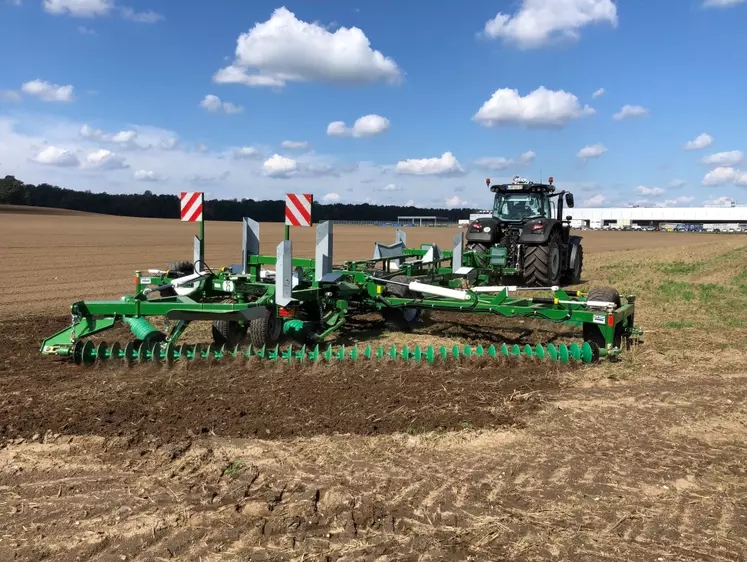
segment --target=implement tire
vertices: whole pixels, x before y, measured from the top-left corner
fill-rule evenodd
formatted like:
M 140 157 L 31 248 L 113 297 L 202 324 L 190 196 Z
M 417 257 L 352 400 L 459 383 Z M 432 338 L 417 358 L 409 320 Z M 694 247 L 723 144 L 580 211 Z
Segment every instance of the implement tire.
M 261 348 L 261 347 L 274 344 L 278 342 L 282 333 L 282 319 L 277 317 L 275 309 L 268 309 L 268 313 L 265 317 L 256 318 L 250 321 L 248 331 L 251 344 L 253 348 Z
M 413 308 L 390 308 L 386 307 L 381 310 L 387 329 L 391 331 L 400 331 L 409 332 L 414 328 L 421 316 L 421 309 Z M 413 299 L 417 296 L 407 287 L 402 285 L 388 284 L 385 290 L 385 295 L 397 298 Z M 397 275 L 390 280 L 402 283 L 409 283 L 413 280 L 404 275 Z
M 593 288 L 588 293 L 587 300 L 592 301 L 614 302 L 617 309 L 621 306 L 621 299 L 618 291 L 612 287 L 601 286 Z M 600 348 L 606 348 L 606 343 L 600 328 L 597 324 L 583 323 L 583 340 L 594 343 Z M 613 346 L 619 348 L 622 346 L 622 338 L 624 329 L 622 324 L 617 324 L 613 337 Z
M 550 236 L 549 240 L 543 245 L 525 247 L 523 275 L 524 282 L 526 286 L 535 287 L 543 287 L 556 286 L 560 285 L 562 272 L 561 253 L 561 248 L 560 239 L 557 232 L 553 232 Z

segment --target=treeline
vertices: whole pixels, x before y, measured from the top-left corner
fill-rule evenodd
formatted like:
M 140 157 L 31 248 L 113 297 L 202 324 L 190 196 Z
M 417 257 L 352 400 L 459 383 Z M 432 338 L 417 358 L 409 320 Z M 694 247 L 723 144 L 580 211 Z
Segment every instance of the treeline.
M 0 204 L 24 205 L 56 208 L 123 216 L 154 218 L 179 218 L 179 195 L 161 195 L 146 191 L 141 194 L 120 194 L 94 193 L 90 191 L 77 191 L 47 184 L 27 184 L 10 175 L 0 180 Z M 434 215 L 454 220 L 468 218 L 472 209 L 428 209 L 393 205 L 385 206 L 365 204 L 320 204 L 314 201 L 312 211 L 313 222 L 329 220 L 391 221 L 402 215 Z M 232 199 L 228 200 L 206 200 L 204 206 L 204 220 L 237 221 L 246 216 L 264 222 L 283 222 L 285 215 L 285 200 Z

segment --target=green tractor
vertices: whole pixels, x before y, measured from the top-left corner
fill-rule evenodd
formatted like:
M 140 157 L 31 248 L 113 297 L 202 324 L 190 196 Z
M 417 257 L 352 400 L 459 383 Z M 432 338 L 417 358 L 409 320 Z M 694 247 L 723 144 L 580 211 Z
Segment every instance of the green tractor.
M 486 179 L 486 183 L 491 192 L 495 193 L 492 216 L 476 219 L 470 223 L 467 231 L 465 250 L 473 253 L 473 262 L 480 268 L 495 273 L 498 278 L 519 277 L 522 285 L 529 287 L 547 287 L 580 284 L 583 260 L 582 236 L 570 235 L 570 216 L 562 220 L 564 203 L 571 209 L 574 205 L 573 193 L 562 191 L 556 192 L 552 176 L 546 183 L 537 183 L 515 176 L 510 184 L 491 185 L 490 178 Z

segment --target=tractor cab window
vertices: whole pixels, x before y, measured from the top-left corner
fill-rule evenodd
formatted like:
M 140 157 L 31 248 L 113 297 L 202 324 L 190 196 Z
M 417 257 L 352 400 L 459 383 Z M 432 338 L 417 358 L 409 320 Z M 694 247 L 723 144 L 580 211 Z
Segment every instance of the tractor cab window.
M 493 217 L 503 221 L 518 221 L 535 218 L 549 218 L 552 216 L 548 199 L 541 194 L 531 193 L 498 193 L 495 198 L 493 213 Z

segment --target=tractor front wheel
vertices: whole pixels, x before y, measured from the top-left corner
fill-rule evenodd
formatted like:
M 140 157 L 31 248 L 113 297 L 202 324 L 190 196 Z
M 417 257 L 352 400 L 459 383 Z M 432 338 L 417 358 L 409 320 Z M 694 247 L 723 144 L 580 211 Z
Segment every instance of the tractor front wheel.
M 527 286 L 534 287 L 543 287 L 556 286 L 560 285 L 562 271 L 561 260 L 561 247 L 559 237 L 557 233 L 553 233 L 545 245 L 531 246 L 525 246 L 523 275 L 524 281 Z
M 569 285 L 573 285 L 581 283 L 581 279 L 583 264 L 583 247 L 579 244 L 576 263 L 572 267 L 568 269 L 564 277 L 563 281 Z

